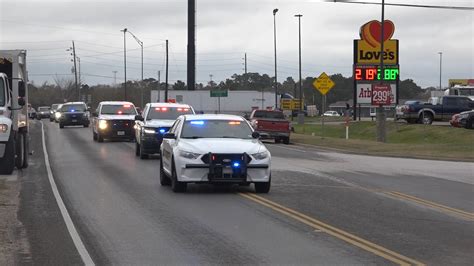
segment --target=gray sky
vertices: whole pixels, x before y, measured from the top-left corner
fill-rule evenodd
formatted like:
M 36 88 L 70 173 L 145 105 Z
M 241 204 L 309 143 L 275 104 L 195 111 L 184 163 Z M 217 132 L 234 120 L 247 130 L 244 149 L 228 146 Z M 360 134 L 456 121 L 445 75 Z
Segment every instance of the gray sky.
M 71 40 L 75 40 L 77 54 L 81 59 L 82 80 L 89 84 L 105 83 L 110 84 L 114 82 L 113 71 L 117 71 L 117 82 L 123 82 L 123 34 L 119 30 L 126 27 L 144 42 L 144 76 L 156 78 L 158 69 L 164 81 L 164 44 L 166 39 L 170 41 L 169 79 L 171 84 L 178 80 L 186 81 L 187 9 L 187 0 L 104 0 L 100 1 L 86 0 L 64 1 L 58 0 L 0 0 L 0 49 L 27 49 L 30 77 L 37 85 L 45 81 L 53 82 L 54 74 L 63 77 L 71 77 L 72 58 L 66 50 L 71 46 Z M 243 56 L 247 52 L 249 72 L 269 73 L 273 77 L 273 8 L 279 8 L 277 19 L 278 79 L 282 80 L 289 76 L 298 77 L 298 22 L 294 15 L 302 13 L 302 46 L 303 76 L 317 76 L 324 71 L 330 74 L 341 73 L 345 76 L 352 76 L 353 39 L 357 39 L 360 26 L 373 19 L 380 20 L 380 7 L 373 5 L 360 5 L 336 3 L 326 3 L 321 0 L 307 1 L 289 0 L 197 0 L 196 22 L 197 26 L 197 82 L 208 82 L 210 73 L 217 82 L 243 71 Z M 400 63 L 401 79 L 412 78 L 422 87 L 437 86 L 439 82 L 439 51 L 443 51 L 443 87 L 449 78 L 474 78 L 474 12 L 436 9 L 405 8 L 388 6 L 386 10 L 386 19 L 392 20 L 396 27 L 393 38 L 400 40 Z M 140 80 L 140 47 L 131 35 L 127 35 L 127 79 Z M 438 5 L 474 6 L 474 0 L 387 0 L 388 3 L 416 3 Z

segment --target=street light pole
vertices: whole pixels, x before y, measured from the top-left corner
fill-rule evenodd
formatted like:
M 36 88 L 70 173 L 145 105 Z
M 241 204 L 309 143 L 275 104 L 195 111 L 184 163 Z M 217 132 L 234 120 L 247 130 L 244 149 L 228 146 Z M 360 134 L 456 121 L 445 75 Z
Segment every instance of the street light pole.
M 380 104 L 376 113 L 376 119 L 377 137 L 377 141 L 385 143 L 386 141 L 386 119 L 385 110 L 381 104 Z M 384 49 L 384 8 L 385 2 L 386 1 L 382 0 L 381 8 L 381 23 L 380 46 L 380 82 L 383 83 L 384 81 L 384 55 L 383 57 Z
M 124 99 L 126 102 L 127 98 L 127 85 L 126 68 L 126 37 L 127 27 L 120 31 L 124 33 Z
M 273 11 L 274 21 L 274 57 L 275 63 L 274 61 L 275 69 L 275 80 L 274 84 L 275 96 L 275 109 L 279 108 L 278 107 L 278 93 L 277 84 L 278 86 L 277 79 L 277 57 L 276 38 L 276 14 L 278 11 L 278 9 L 276 7 Z
M 441 91 L 442 89 L 442 52 L 438 52 L 438 53 L 440 56 L 440 63 L 439 70 L 440 68 L 439 73 L 440 71 L 439 78 L 439 87 Z
M 299 32 L 299 84 L 300 104 L 300 108 L 298 118 L 298 122 L 299 124 L 303 124 L 304 122 L 303 103 L 302 81 L 302 77 L 301 54 L 301 17 L 304 15 L 298 14 L 294 16 L 298 18 Z
M 143 42 L 139 39 L 129 30 L 127 32 L 131 34 L 132 36 L 137 42 L 141 47 L 141 82 L 140 86 L 141 100 L 141 107 L 143 107 L 143 100 L 144 102 L 143 95 L 143 60 L 143 51 L 144 47 Z

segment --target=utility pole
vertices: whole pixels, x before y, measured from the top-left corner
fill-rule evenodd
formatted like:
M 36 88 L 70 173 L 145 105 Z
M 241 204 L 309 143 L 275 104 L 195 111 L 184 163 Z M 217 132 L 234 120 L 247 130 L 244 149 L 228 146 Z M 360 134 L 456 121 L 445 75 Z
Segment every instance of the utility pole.
M 274 23 L 274 53 L 275 77 L 275 81 L 274 85 L 275 95 L 275 109 L 279 108 L 278 107 L 278 91 L 277 84 L 278 86 L 277 79 L 277 57 L 276 38 L 276 14 L 278 11 L 278 9 L 276 7 L 273 11 Z
M 386 116 L 384 107 L 381 105 L 379 105 L 376 114 L 377 141 L 380 142 L 385 143 L 386 141 Z M 381 8 L 382 6 L 381 15 L 381 22 L 380 49 L 380 78 L 382 85 L 384 82 L 384 58 L 383 54 L 384 50 L 384 8 L 385 1 L 383 0 L 382 0 L 382 3 Z
M 195 62 L 195 0 L 188 0 L 188 36 L 187 42 L 188 40 L 187 53 L 187 84 L 188 90 L 195 91 L 195 67 L 196 69 Z
M 116 77 L 117 71 L 112 71 L 114 74 L 114 88 L 116 85 Z
M 302 69 L 301 60 L 301 17 L 304 15 L 299 14 L 294 16 L 298 18 L 299 32 L 299 83 L 300 103 L 300 108 L 298 116 L 298 124 L 304 124 L 304 119 L 303 106 L 304 102 L 303 101 L 302 82 L 302 72 L 301 67 Z
M 440 56 L 440 62 L 439 66 L 440 64 L 439 69 L 440 69 L 439 72 L 440 72 L 439 77 L 439 87 L 441 91 L 442 89 L 442 52 L 438 52 L 438 53 Z
M 123 28 L 125 29 L 121 30 L 124 34 L 124 99 L 126 102 L 127 98 L 127 85 L 126 68 L 126 36 L 127 28 Z
M 168 40 L 166 40 L 166 62 L 165 79 L 165 97 L 164 102 L 168 102 L 168 65 L 169 61 L 168 52 Z
M 245 53 L 244 56 L 244 73 L 247 74 L 247 53 Z
M 160 71 L 158 71 L 158 102 L 162 101 L 161 100 L 161 91 L 160 76 Z
M 126 31 L 132 35 L 132 36 L 137 42 L 141 47 L 141 81 L 140 85 L 141 103 L 141 107 L 143 107 L 144 100 L 143 91 L 143 57 L 144 43 L 139 39 L 129 30 Z
M 78 85 L 78 80 L 76 64 L 76 58 L 75 45 L 73 40 L 72 43 L 73 58 L 74 66 L 75 82 L 75 87 L 78 97 L 78 101 L 80 101 L 80 93 Z

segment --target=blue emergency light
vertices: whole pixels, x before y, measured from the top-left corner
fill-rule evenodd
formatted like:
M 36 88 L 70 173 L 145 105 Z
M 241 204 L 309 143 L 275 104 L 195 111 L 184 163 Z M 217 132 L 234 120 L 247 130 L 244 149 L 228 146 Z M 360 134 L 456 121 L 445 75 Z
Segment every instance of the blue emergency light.
M 193 125 L 204 125 L 204 121 L 201 121 L 197 120 L 195 121 L 194 121 L 189 122 Z

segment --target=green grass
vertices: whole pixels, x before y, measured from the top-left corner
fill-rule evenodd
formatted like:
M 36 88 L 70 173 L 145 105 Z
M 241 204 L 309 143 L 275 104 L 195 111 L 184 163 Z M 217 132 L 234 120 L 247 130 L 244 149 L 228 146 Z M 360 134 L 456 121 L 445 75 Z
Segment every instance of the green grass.
M 352 122 L 349 128 L 349 140 L 345 140 L 345 127 L 343 123 L 339 124 L 326 124 L 324 128 L 324 139 L 322 128 L 320 124 L 295 125 L 295 133 L 291 139 L 295 142 L 310 144 L 353 152 L 377 155 L 388 155 L 426 158 L 463 160 L 474 161 L 474 131 L 461 128 L 454 128 L 447 126 L 437 126 L 413 125 L 387 122 L 387 143 L 376 142 L 376 122 Z

